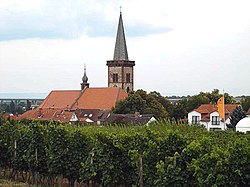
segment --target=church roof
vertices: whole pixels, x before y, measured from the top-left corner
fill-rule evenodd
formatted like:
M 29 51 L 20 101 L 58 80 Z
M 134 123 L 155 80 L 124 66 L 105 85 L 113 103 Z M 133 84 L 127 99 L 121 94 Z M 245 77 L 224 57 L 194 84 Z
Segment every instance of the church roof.
M 23 119 L 49 120 L 53 120 L 63 122 L 68 122 L 75 113 L 75 112 L 82 117 L 80 113 L 86 114 L 90 113 L 92 117 L 88 117 L 92 120 L 102 121 L 106 118 L 112 108 L 115 107 L 116 102 L 124 99 L 127 97 L 127 93 L 123 89 L 116 87 L 112 87 L 110 88 L 86 88 L 82 91 L 78 90 L 71 90 L 51 91 L 49 95 L 45 99 L 38 108 L 34 110 L 30 110 L 18 117 L 18 120 Z
M 74 114 L 75 116 L 75 113 L 73 112 L 56 109 L 38 109 L 38 108 L 34 110 L 30 110 L 26 112 L 17 118 L 18 120 L 25 119 L 39 120 L 44 121 L 50 121 L 50 120 L 62 122 L 69 122 L 71 119 Z
M 108 110 L 115 106 L 116 102 L 125 98 L 126 96 L 127 98 L 127 93 L 122 89 L 116 87 L 113 87 L 109 88 L 87 88 L 83 91 L 81 96 L 75 101 L 71 108 L 72 110 L 81 109 L 95 109 Z
M 122 13 L 120 13 L 119 21 L 118 26 L 116 40 L 114 54 L 113 60 L 129 60 L 128 58 L 128 54 L 127 49 L 125 35 L 123 24 L 122 15 Z
M 80 93 L 80 90 L 53 90 L 55 91 L 51 91 L 50 93 L 41 104 L 38 108 L 43 108 L 43 109 L 47 108 L 62 109 L 68 109 L 72 104 L 78 97 Z
M 70 109 L 74 110 L 79 109 L 98 109 L 105 110 L 103 109 L 109 110 L 113 107 L 115 106 L 116 102 L 123 99 L 127 97 L 127 93 L 122 89 L 116 87 L 112 87 L 110 88 L 85 88 L 82 92 L 79 90 L 61 90 L 51 91 L 50 93 L 41 104 L 38 108 L 43 109 Z

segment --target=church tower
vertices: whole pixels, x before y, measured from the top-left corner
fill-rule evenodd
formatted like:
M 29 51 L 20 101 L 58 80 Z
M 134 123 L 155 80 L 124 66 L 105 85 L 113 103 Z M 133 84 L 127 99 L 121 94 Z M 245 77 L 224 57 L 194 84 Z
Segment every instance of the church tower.
M 130 61 L 128 57 L 124 28 L 123 25 L 122 14 L 120 11 L 120 14 L 117 32 L 115 47 L 114 52 L 113 60 L 108 60 L 106 65 L 108 66 L 108 87 L 117 87 L 121 88 L 127 92 L 133 91 L 134 89 L 134 72 L 133 68 L 135 65 L 135 61 Z

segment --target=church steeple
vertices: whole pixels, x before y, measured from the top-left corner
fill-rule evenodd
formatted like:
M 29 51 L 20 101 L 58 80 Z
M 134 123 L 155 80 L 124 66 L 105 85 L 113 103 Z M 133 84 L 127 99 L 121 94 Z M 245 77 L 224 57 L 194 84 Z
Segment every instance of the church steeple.
M 85 87 L 89 87 L 88 78 L 86 74 L 86 66 L 84 63 L 84 76 L 82 78 L 81 89 L 82 91 Z
M 83 83 L 87 83 L 88 79 L 88 78 L 86 74 L 86 65 L 84 63 L 84 76 L 82 78 Z
M 118 26 L 117 32 L 116 39 L 115 47 L 113 60 L 129 60 L 128 58 L 128 54 L 127 49 L 125 35 L 123 24 L 122 15 L 121 11 L 120 14 Z
M 135 61 L 130 61 L 128 57 L 125 35 L 123 24 L 122 15 L 121 10 L 120 13 L 118 26 L 115 45 L 114 55 L 113 60 L 108 60 L 106 65 L 108 66 L 108 87 L 118 87 L 126 91 L 127 92 L 133 91 L 134 87 L 134 71 L 133 67 L 135 66 Z

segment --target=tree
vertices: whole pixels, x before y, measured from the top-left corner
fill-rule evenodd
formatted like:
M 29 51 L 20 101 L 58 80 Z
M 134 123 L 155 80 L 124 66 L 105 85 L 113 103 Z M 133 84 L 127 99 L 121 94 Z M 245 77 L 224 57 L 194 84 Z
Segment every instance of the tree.
M 27 99 L 26 111 L 31 109 L 31 102 L 28 100 Z
M 149 95 L 153 96 L 158 102 L 162 104 L 162 105 L 168 113 L 170 117 L 172 115 L 173 107 L 173 106 L 169 100 L 161 95 L 159 92 L 153 91 L 154 92 L 150 92 Z
M 230 115 L 229 117 L 230 121 L 230 124 L 227 124 L 227 127 L 233 129 L 234 131 L 236 130 L 236 126 L 238 122 L 242 119 L 246 117 L 246 115 L 244 111 L 241 106 L 236 106 L 236 107 Z
M 196 108 L 197 108 L 202 104 L 209 104 L 210 102 L 210 100 L 205 93 L 201 92 L 197 95 L 192 96 L 189 100 L 188 98 L 187 105 L 187 111 L 189 112 L 195 109 Z
M 250 97 L 246 97 L 242 99 L 241 102 L 242 107 L 245 112 L 247 112 L 250 107 Z
M 142 114 L 152 114 L 157 118 L 165 118 L 169 116 L 168 113 L 161 103 L 156 99 L 156 97 L 151 94 L 147 94 L 147 92 L 143 90 L 138 90 L 135 92 L 131 92 L 128 97 L 124 100 L 117 103 L 115 107 L 115 108 L 112 109 L 113 113 L 127 114 L 131 114 L 136 112 L 140 112 Z
M 232 104 L 236 103 L 236 102 L 233 96 L 231 96 L 227 93 L 224 93 L 225 104 Z
M 124 100 L 121 101 L 116 104 L 115 108 L 113 108 L 113 113 L 122 114 L 126 114 L 138 112 L 142 113 L 144 108 L 146 107 L 146 101 L 138 94 L 134 93 L 130 93 L 128 97 Z
M 175 104 L 177 105 L 173 105 L 173 109 L 171 113 L 171 117 L 177 119 L 175 120 L 179 119 L 182 119 L 186 117 L 187 117 L 188 113 L 187 109 L 188 107 L 188 100 L 186 99 L 182 99 Z
M 214 89 L 211 93 L 209 92 L 205 93 L 209 99 L 211 104 L 216 104 L 218 100 L 218 99 L 223 95 L 219 94 L 219 89 Z
M 223 96 L 223 94 L 219 94 L 219 89 L 214 89 L 211 93 L 209 92 L 203 93 L 209 98 L 210 102 L 209 103 L 213 104 L 217 104 L 218 99 Z M 224 93 L 225 104 L 231 104 L 235 103 L 234 97 L 228 94 L 229 93 Z M 200 92 L 200 94 L 202 93 L 204 92 Z
M 10 106 L 10 112 L 13 114 L 17 113 L 16 112 L 16 107 L 13 101 L 11 101 Z

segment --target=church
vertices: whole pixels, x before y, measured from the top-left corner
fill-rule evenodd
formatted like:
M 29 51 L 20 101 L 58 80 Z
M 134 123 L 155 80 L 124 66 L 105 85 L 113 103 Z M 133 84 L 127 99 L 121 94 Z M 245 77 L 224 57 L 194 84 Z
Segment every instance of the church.
M 117 102 L 126 98 L 129 92 L 134 90 L 134 71 L 135 61 L 129 61 L 124 29 L 122 17 L 122 13 L 120 12 L 115 45 L 113 60 L 108 60 L 106 64 L 108 68 L 108 87 L 92 88 L 88 82 L 88 79 L 86 71 L 86 67 L 84 67 L 84 74 L 80 85 L 81 89 L 79 90 L 52 90 L 41 104 L 34 110 L 28 111 L 18 117 L 18 120 L 24 119 L 45 120 L 50 120 L 62 122 L 74 122 L 78 121 L 85 122 L 96 122 L 100 124 L 105 121 L 110 114 L 110 112 Z

